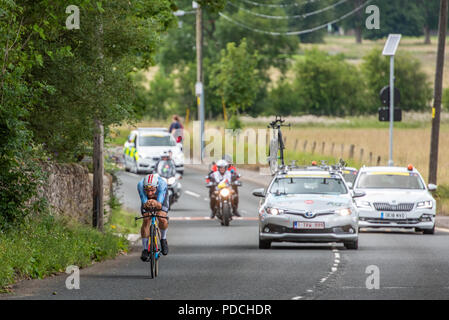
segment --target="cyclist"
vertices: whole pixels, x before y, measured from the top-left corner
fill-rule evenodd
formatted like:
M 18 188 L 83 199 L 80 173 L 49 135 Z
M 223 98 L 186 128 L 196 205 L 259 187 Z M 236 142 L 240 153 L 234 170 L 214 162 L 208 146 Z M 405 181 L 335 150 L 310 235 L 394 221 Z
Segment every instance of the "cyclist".
M 157 215 L 166 217 L 169 209 L 169 201 L 167 184 L 166 180 L 161 177 L 157 174 L 149 174 L 139 181 L 137 188 L 141 201 L 141 212 L 143 216 L 147 216 L 151 214 L 143 211 L 153 208 L 157 208 Z M 143 219 L 141 230 L 141 233 L 143 249 L 141 257 L 141 261 L 148 261 L 149 257 L 148 249 L 151 219 Z M 161 234 L 161 250 L 163 255 L 168 255 L 168 245 L 166 237 L 168 226 L 168 219 L 158 218 L 160 232 Z

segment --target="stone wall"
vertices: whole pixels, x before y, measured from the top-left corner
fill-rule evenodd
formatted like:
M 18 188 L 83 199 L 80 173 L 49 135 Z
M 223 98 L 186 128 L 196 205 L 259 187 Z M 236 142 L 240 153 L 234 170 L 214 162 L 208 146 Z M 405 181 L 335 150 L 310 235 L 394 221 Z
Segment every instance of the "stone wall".
M 44 170 L 49 173 L 48 180 L 40 194 L 47 199 L 54 212 L 59 215 L 68 216 L 77 220 L 82 223 L 91 224 L 92 220 L 93 201 L 92 197 L 93 187 L 93 175 L 88 172 L 87 168 L 77 164 L 59 164 L 55 163 L 49 164 L 47 162 L 44 166 Z M 113 193 L 112 175 L 105 174 L 104 179 L 104 193 L 105 213 L 104 222 L 107 222 L 109 216 L 110 210 L 108 203 L 110 198 Z

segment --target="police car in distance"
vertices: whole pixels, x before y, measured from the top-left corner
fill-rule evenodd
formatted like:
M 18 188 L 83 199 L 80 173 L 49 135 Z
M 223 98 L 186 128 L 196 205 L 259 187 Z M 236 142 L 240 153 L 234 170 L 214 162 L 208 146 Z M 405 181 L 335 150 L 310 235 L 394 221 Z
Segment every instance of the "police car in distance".
M 353 197 L 364 197 L 364 193 L 352 193 L 340 173 L 327 169 L 314 167 L 312 171 L 305 168 L 291 168 L 276 174 L 266 190 L 262 189 L 253 190 L 253 196 L 262 197 L 259 207 L 259 249 L 269 249 L 272 242 L 342 242 L 347 249 L 358 249 L 358 214 Z
M 181 143 L 177 143 L 172 135 L 164 128 L 139 128 L 131 132 L 124 146 L 124 154 L 125 170 L 137 173 L 152 173 L 156 164 L 164 153 L 171 151 L 176 167 L 176 171 L 183 174 L 184 170 L 184 156 Z
M 437 186 L 432 184 L 426 185 L 420 173 L 411 165 L 407 167 L 362 167 L 360 170 L 354 185 L 354 192 L 362 192 L 367 195 L 356 200 L 356 204 L 359 212 L 359 227 L 390 228 L 413 228 L 417 231 L 421 231 L 425 234 L 433 234 L 435 229 L 436 202 L 429 191 L 435 191 Z

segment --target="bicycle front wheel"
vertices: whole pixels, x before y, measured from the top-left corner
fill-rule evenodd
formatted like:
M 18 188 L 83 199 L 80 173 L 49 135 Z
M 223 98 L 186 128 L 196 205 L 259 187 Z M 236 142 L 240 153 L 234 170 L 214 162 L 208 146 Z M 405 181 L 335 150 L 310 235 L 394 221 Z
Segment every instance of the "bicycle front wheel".
M 156 229 L 155 225 L 151 225 L 150 228 L 150 249 L 149 253 L 150 257 L 150 277 L 153 279 L 156 275 L 156 254 L 155 256 L 156 248 L 156 244 L 155 240 L 156 236 Z

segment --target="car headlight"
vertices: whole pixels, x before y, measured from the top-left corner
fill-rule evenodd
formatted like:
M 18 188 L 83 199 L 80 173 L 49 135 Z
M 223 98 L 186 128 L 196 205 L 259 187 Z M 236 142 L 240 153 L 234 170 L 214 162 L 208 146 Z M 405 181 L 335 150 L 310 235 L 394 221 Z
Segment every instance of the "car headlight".
M 367 201 L 356 201 L 356 206 L 359 208 L 371 208 L 371 206 L 369 202 Z
M 176 178 L 174 177 L 170 177 L 167 182 L 168 182 L 169 185 L 171 185 L 175 183 L 176 182 Z
M 432 209 L 433 207 L 433 202 L 429 200 L 430 201 L 425 201 L 419 202 L 418 201 L 417 208 L 422 209 Z
M 227 188 L 223 188 L 220 192 L 220 195 L 224 197 L 225 197 L 229 196 L 230 192 L 231 191 Z
M 349 208 L 344 208 L 342 209 L 338 209 L 334 211 L 337 215 L 344 216 L 348 216 L 352 214 L 352 210 Z
M 284 210 L 275 208 L 268 208 L 266 209 L 267 213 L 268 213 L 272 215 L 276 215 L 283 214 L 284 212 Z

